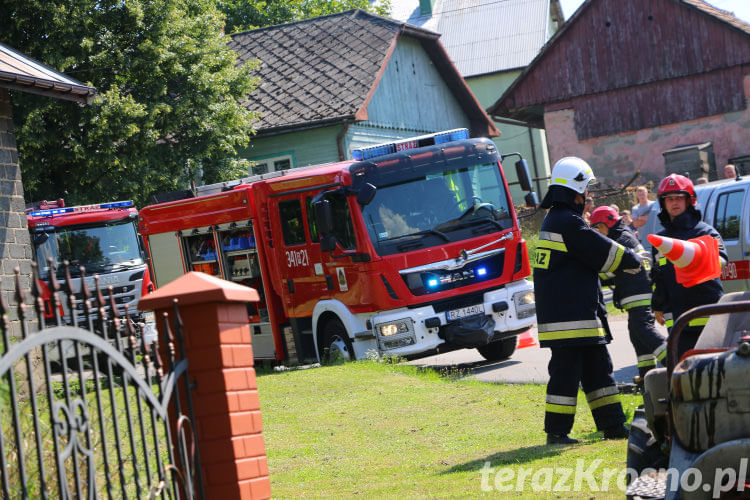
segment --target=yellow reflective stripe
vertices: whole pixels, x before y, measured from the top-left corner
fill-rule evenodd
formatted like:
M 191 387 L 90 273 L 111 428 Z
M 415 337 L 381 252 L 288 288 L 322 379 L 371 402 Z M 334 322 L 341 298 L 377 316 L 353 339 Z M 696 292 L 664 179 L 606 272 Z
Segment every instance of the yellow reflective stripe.
M 637 366 L 638 368 L 649 366 L 656 366 L 656 359 L 652 358 L 644 360 L 638 361 Z
M 622 258 L 624 254 L 624 247 L 616 242 L 612 242 L 609 253 L 607 259 L 604 264 L 600 271 L 603 272 L 614 272 L 618 268 Z
M 555 404 L 549 403 L 545 403 L 545 412 L 564 414 L 576 414 L 576 406 L 562 405 Z
M 665 327 L 670 328 L 673 326 L 673 320 L 669 319 L 671 320 L 665 320 Z
M 554 183 L 565 184 L 569 183 L 568 182 L 567 179 L 561 178 L 555 178 Z
M 708 317 L 700 317 L 692 320 L 688 323 L 688 326 L 702 326 L 706 325 L 708 321 Z
M 548 248 L 553 250 L 557 250 L 563 252 L 567 252 L 567 248 L 565 243 L 541 239 L 537 241 L 537 248 Z
M 667 353 L 666 348 L 667 347 L 666 343 L 664 343 L 655 350 L 653 356 L 654 354 L 655 357 L 659 362 L 663 362 L 664 358 L 665 358 Z
M 646 293 L 642 294 L 637 294 L 628 296 L 621 299 L 621 303 L 624 305 L 635 301 L 640 301 L 648 299 L 649 301 L 651 298 L 651 293 Z
M 621 400 L 619 394 L 615 394 L 617 395 L 612 395 L 600 398 L 596 400 L 589 402 L 589 406 L 591 410 L 607 405 L 612 404 L 619 404 Z
M 606 335 L 604 328 L 587 328 L 589 329 L 584 329 L 562 330 L 546 332 L 539 332 L 538 337 L 540 341 L 557 340 L 591 337 L 602 337 Z
M 666 265 L 667 261 L 668 260 L 664 257 L 660 257 L 658 261 L 659 266 L 663 266 Z
M 652 300 L 648 299 L 646 300 L 642 300 L 633 302 L 626 304 L 623 305 L 624 309 L 628 310 L 632 308 L 642 306 L 646 306 L 650 305 L 651 301 Z

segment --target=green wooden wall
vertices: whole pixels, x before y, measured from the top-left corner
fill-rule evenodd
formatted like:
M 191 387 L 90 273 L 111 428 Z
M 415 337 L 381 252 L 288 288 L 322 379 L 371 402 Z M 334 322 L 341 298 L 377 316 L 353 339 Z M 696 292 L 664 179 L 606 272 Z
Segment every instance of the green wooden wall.
M 516 152 L 521 153 L 528 163 L 533 178 L 544 178 L 534 183 L 537 192 L 541 198 L 547 190 L 550 168 L 545 131 L 541 129 L 531 129 L 531 137 L 528 128 L 504 124 L 495 122 L 502 135 L 493 139 L 501 154 Z M 512 71 L 470 78 L 467 82 L 483 108 L 486 109 L 496 102 L 497 100 L 513 82 L 521 72 L 521 70 Z M 514 164 L 516 158 L 510 158 L 510 163 L 506 164 L 505 172 L 509 183 L 517 181 Z M 516 186 L 511 186 L 511 191 L 516 204 L 522 203 L 522 191 Z M 532 140 L 535 154 L 532 156 Z

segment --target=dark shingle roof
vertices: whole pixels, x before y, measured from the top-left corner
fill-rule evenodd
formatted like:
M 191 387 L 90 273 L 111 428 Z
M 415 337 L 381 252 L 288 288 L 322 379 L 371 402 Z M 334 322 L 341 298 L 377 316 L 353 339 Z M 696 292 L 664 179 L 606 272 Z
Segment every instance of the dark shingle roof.
M 438 39 L 438 34 L 400 22 L 370 14 L 358 9 L 283 25 L 259 29 L 232 35 L 229 46 L 237 52 L 241 61 L 260 59 L 260 68 L 255 72 L 261 81 L 259 86 L 246 100 L 247 107 L 262 113 L 256 128 L 259 134 L 339 122 L 346 120 L 367 120 L 366 106 L 399 36 L 412 36 L 419 39 L 438 70 L 456 96 L 473 123 L 481 124 L 485 134 L 493 134 L 497 132 L 448 58 Z

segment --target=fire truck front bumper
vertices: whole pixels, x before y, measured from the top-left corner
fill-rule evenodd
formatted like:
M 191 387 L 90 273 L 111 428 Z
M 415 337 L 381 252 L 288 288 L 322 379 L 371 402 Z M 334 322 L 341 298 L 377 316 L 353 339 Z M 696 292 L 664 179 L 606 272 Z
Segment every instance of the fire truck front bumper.
M 410 309 L 402 309 L 381 313 L 371 318 L 379 354 L 412 358 L 460 348 L 475 348 L 508 336 L 517 335 L 534 325 L 536 318 L 533 285 L 526 280 L 520 280 L 487 292 L 474 303 L 468 304 L 465 297 L 458 296 L 446 306 L 444 302 L 439 308 L 432 304 Z

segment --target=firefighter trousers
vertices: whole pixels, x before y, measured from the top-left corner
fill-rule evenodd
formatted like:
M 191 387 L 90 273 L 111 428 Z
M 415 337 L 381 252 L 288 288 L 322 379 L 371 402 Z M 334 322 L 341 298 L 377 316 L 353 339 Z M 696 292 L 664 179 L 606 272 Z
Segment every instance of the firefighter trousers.
M 606 345 L 591 345 L 589 346 L 563 347 L 552 347 L 548 369 L 550 378 L 547 387 L 544 430 L 550 434 L 567 434 L 571 431 L 574 421 L 579 386 L 581 386 L 586 395 L 587 400 L 598 431 L 624 424 L 626 420 L 620 401 L 620 395 L 613 376 L 613 365 Z
M 637 355 L 637 363 L 639 375 L 643 378 L 650 369 L 656 367 L 657 361 L 663 365 L 666 354 L 666 338 L 657 330 L 653 314 L 651 310 L 650 306 L 639 306 L 628 309 L 628 328 L 631 342 Z

